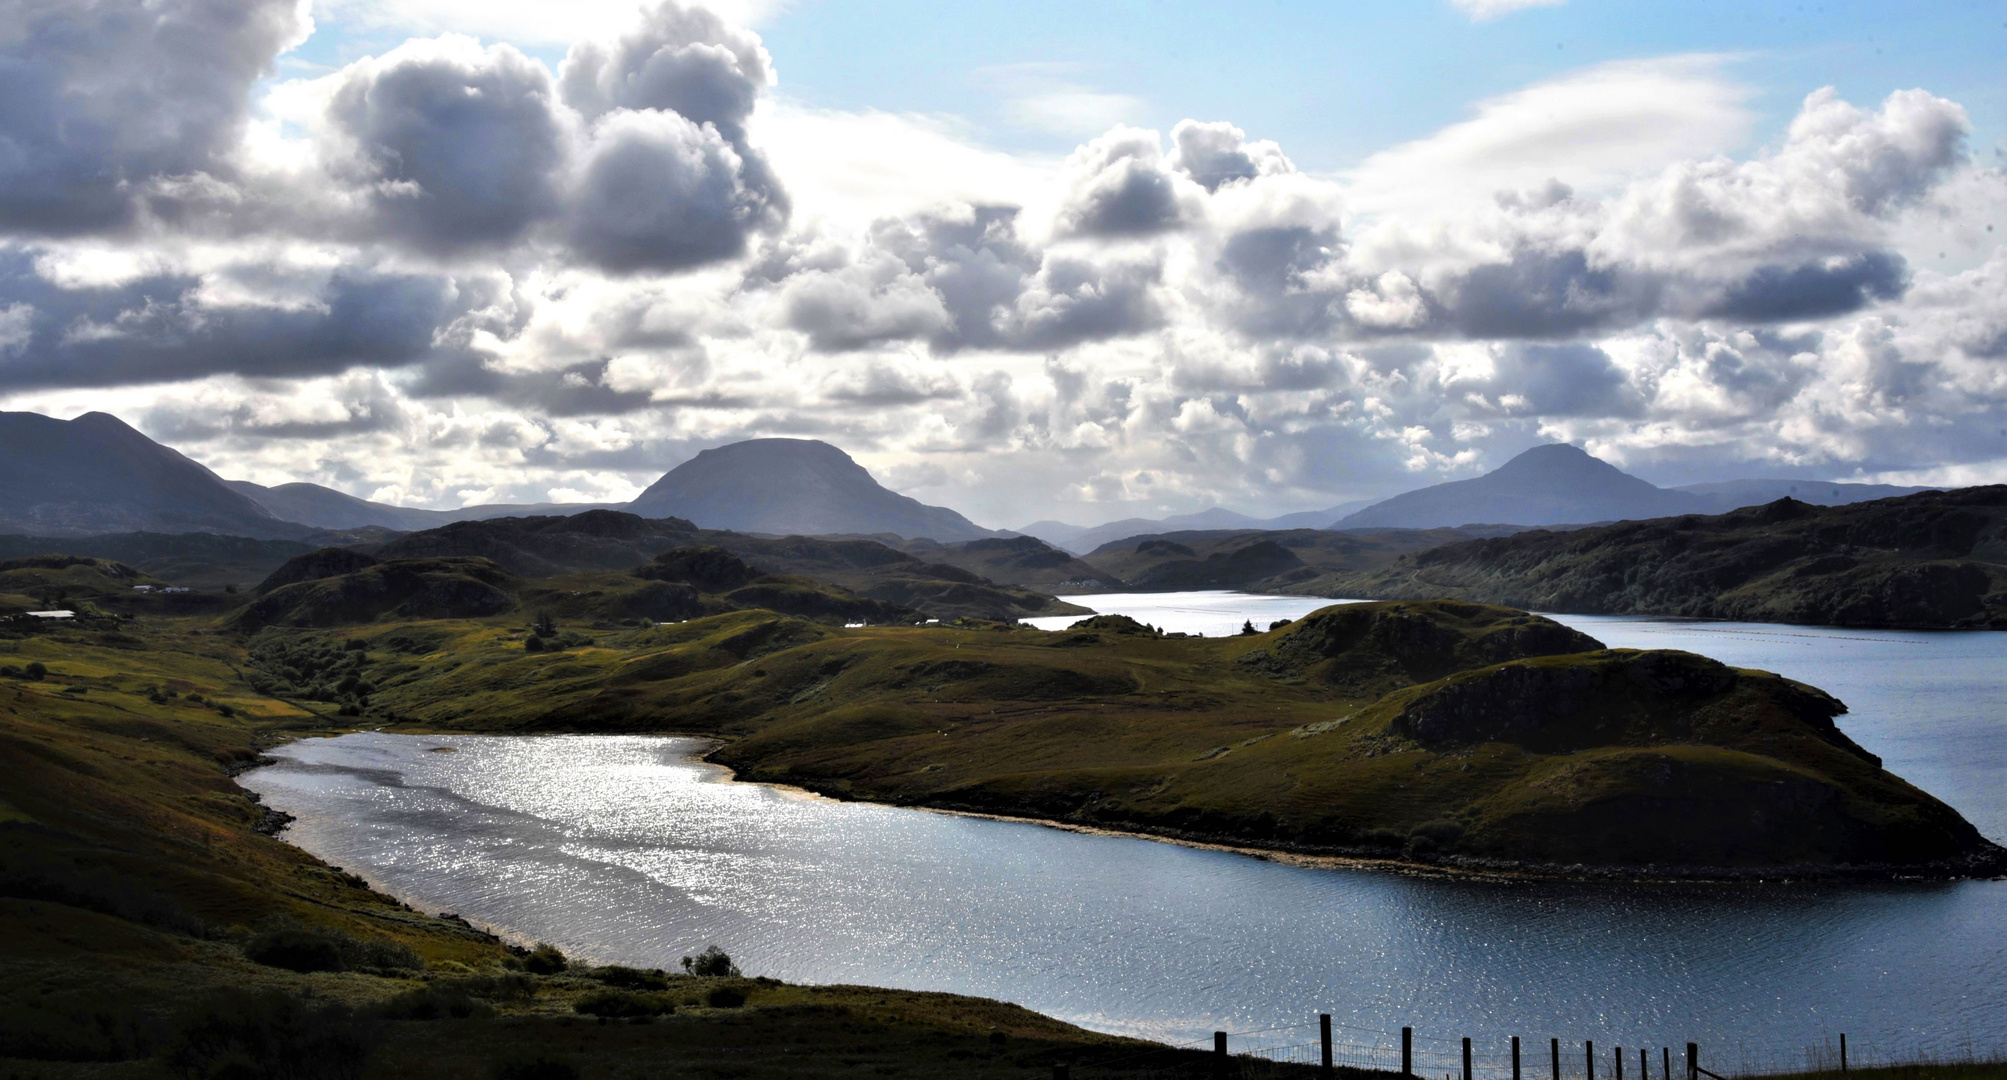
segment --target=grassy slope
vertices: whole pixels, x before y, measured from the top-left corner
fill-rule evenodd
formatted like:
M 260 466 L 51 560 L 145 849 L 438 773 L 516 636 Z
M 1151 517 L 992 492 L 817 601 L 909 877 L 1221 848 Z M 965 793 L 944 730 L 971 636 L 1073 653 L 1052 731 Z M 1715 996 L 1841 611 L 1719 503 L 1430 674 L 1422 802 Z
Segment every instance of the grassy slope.
M 1279 587 L 1281 591 L 1314 596 L 1410 599 L 1445 597 L 1563 612 L 1656 614 L 1809 624 L 2007 629 L 2007 485 L 1922 494 L 1835 507 L 1815 507 L 1789 500 L 1725 514 L 1636 521 L 1560 533 L 1541 531 L 1451 545 L 1410 554 L 1385 567 L 1334 572 Z
M 264 811 L 230 781 L 231 770 L 254 760 L 260 746 L 330 726 L 308 709 L 256 693 L 238 676 L 248 659 L 232 638 L 190 626 L 154 626 L 141 636 L 66 632 L 0 643 L 0 659 L 15 667 L 40 660 L 51 672 L 45 680 L 0 679 L 0 942 L 0 1075 L 165 1076 L 165 1067 L 147 1054 L 171 1043 L 177 1013 L 224 987 L 365 1007 L 424 984 L 479 986 L 498 974 L 518 977 L 529 996 L 494 1001 L 489 1019 L 387 1022 L 368 1076 L 485 1077 L 495 1062 L 545 1052 L 582 1064 L 588 1076 L 658 1075 L 661 1068 L 732 1070 L 738 1076 L 930 1074 L 949 1067 L 964 1075 L 1008 1075 L 1119 1044 L 1012 1006 L 976 999 L 855 987 L 801 988 L 763 980 L 726 980 L 750 997 L 745 1009 L 710 1009 L 701 1003 L 719 981 L 673 976 L 664 995 L 682 1008 L 655 1024 L 606 1026 L 572 1014 L 573 1001 L 604 986 L 587 976 L 520 977 L 520 963 L 500 942 L 458 923 L 413 912 L 348 875 L 256 830 Z M 427 964 L 422 970 L 300 974 L 250 963 L 241 950 L 252 929 L 276 918 L 411 947 Z M 128 1060 L 66 1063 L 46 1059 L 108 1056 Z

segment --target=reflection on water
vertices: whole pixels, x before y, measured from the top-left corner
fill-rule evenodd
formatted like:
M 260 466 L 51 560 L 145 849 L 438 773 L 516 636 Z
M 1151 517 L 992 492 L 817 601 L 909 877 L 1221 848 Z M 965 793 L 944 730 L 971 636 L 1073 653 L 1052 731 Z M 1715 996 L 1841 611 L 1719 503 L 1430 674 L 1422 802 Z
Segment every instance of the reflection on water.
M 1401 1024 L 1416 1026 L 1422 1047 L 1454 1055 L 1456 1035 L 1496 1049 L 1509 1034 L 1628 1046 L 1703 1043 L 1712 1062 L 1798 1060 L 1802 1048 L 1847 1032 L 1855 1053 L 2007 1048 L 2007 882 L 1863 886 L 1596 885 L 1425 880 L 1378 872 L 1304 868 L 1152 842 L 815 798 L 728 780 L 723 771 L 694 760 L 695 740 L 646 737 L 421 737 L 361 734 L 292 744 L 242 782 L 299 819 L 287 838 L 423 908 L 452 911 L 598 961 L 660 966 L 715 941 L 752 971 L 794 980 L 948 990 L 1006 999 L 1087 1026 L 1178 1041 L 1297 1022 L 1331 1011 L 1344 1039 L 1390 1046 Z M 1610 645 L 1687 648 L 1739 664 L 1768 668 L 1832 690 L 1853 707 L 1846 730 L 1899 772 L 1953 803 L 1995 838 L 2007 834 L 2001 785 L 2007 635 L 1880 633 L 1640 619 L 1564 617 Z M 1078 599 L 1175 630 L 1216 632 L 1301 614 L 1323 602 L 1210 593 Z

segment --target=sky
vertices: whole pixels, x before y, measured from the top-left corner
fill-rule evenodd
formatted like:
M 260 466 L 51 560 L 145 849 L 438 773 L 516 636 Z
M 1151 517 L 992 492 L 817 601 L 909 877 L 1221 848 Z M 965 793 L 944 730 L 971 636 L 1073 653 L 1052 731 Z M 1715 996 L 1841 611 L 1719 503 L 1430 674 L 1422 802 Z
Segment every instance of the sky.
M 1258 516 L 1313 509 L 1478 474 L 1541 442 L 1569 441 L 1660 484 L 1771 476 L 1947 485 L 2007 481 L 2007 87 L 2007 3 L 1623 3 L 1592 0 L 943 4 L 736 0 L 710 7 L 601 0 L 0 0 L 0 408 L 69 416 L 107 410 L 233 479 L 314 482 L 396 505 L 625 500 L 698 450 L 756 436 L 819 438 L 845 449 L 889 486 L 999 528 L 1051 517 L 1080 524 L 1225 506 Z

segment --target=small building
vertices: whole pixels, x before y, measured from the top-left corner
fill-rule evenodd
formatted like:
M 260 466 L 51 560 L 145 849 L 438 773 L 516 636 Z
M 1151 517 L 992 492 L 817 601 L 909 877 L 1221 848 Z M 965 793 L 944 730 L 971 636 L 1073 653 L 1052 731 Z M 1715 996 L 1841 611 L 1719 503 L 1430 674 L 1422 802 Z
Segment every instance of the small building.
M 45 610 L 43 611 L 32 611 L 25 613 L 32 617 L 48 619 L 73 619 L 76 613 L 71 610 Z

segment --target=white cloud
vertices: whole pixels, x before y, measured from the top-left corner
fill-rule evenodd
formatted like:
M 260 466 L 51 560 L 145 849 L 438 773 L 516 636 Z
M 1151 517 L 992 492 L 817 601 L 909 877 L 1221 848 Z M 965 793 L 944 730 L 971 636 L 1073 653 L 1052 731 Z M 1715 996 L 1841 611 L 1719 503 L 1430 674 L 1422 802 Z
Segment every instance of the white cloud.
M 1474 116 L 1421 139 L 1376 153 L 1347 176 L 1353 204 L 1368 214 L 1426 214 L 1444 205 L 1489 201 L 1496 192 L 1540 188 L 1555 179 L 1580 190 L 1606 190 L 1679 161 L 1725 152 L 1747 140 L 1753 117 L 1746 105 L 1751 90 L 1724 77 L 1729 59 L 1711 55 L 1690 55 L 1603 64 L 1477 103 Z

